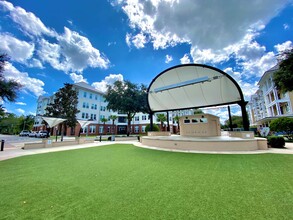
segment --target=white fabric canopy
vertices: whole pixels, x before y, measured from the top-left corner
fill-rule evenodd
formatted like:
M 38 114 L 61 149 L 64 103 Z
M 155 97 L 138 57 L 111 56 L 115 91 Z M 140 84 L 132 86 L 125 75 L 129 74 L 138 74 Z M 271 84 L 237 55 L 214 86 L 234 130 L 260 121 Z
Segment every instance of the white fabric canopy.
M 148 89 L 148 100 L 149 106 L 152 112 L 157 112 L 161 111 L 194 108 L 213 106 L 236 103 L 244 99 L 240 88 L 234 79 L 222 71 L 209 66 L 196 64 L 186 64 L 177 66 L 164 71 L 153 80 Z
M 48 124 L 50 128 L 51 128 L 67 120 L 67 119 L 56 118 L 50 117 L 42 117 L 42 119 L 46 121 Z
M 92 121 L 81 120 L 77 120 L 81 127 L 82 128 L 83 128 L 92 123 Z

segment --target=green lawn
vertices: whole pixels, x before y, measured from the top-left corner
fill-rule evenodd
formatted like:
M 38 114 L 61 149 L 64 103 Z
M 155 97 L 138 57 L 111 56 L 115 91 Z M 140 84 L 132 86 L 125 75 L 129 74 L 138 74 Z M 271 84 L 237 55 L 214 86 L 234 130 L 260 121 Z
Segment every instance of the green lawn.
M 131 145 L 116 145 L 21 157 L 0 162 L 0 219 L 164 219 L 279 219 L 293 219 L 293 155 L 264 154 L 254 155 L 218 155 L 175 153 L 138 148 Z

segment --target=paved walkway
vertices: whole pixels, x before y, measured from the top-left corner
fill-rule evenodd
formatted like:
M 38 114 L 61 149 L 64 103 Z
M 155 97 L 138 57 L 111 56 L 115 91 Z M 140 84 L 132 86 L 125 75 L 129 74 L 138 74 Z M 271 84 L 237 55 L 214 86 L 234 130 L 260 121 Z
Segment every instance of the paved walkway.
M 22 156 L 29 155 L 39 154 L 43 153 L 54 152 L 70 150 L 102 146 L 121 143 L 128 144 L 132 144 L 138 147 L 146 148 L 150 149 L 159 150 L 167 150 L 149 146 L 144 146 L 139 142 L 134 139 L 130 140 L 120 141 L 122 140 L 112 142 L 108 141 L 100 142 L 96 141 L 92 143 L 77 145 L 66 146 L 47 148 L 33 149 L 29 149 L 25 150 L 21 149 L 23 147 L 24 143 L 19 142 L 15 143 L 5 143 L 4 151 L 0 151 L 0 161 Z M 282 149 L 271 148 L 267 150 L 251 151 L 194 151 L 189 151 L 171 150 L 169 151 L 181 152 L 196 153 L 200 153 L 223 154 L 253 154 L 266 153 L 289 154 L 293 154 L 293 143 L 286 143 L 286 148 Z

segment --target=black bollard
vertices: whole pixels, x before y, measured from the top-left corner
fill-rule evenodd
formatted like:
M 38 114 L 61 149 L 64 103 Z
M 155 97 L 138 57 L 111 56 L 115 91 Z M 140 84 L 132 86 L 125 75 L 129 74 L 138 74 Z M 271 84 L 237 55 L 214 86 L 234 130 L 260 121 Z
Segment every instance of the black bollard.
M 1 151 L 4 151 L 4 145 L 5 141 L 3 140 L 1 140 Z
M 102 138 L 101 134 L 100 137 L 100 143 L 102 139 Z

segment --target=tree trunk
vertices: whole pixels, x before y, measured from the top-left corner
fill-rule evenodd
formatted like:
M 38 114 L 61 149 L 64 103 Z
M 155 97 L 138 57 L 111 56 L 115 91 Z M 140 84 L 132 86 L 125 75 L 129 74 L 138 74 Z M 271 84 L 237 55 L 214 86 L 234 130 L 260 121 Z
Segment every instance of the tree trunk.
M 61 127 L 61 141 L 63 141 L 64 133 L 64 124 L 62 122 Z
M 127 132 L 127 136 L 129 136 L 131 132 L 131 119 L 132 121 L 131 113 L 128 113 L 127 115 L 128 121 Z

